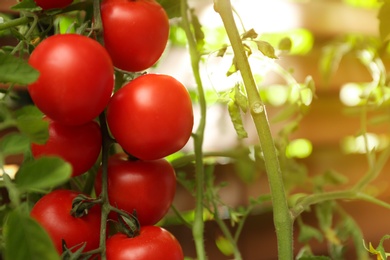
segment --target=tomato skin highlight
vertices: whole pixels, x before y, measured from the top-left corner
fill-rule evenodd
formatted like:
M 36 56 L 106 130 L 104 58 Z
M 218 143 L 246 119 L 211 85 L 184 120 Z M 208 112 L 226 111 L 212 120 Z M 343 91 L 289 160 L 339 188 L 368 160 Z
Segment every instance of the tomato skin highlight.
M 98 116 L 105 108 L 112 94 L 114 83 L 114 68 L 110 57 L 105 49 L 96 41 L 88 37 L 76 34 L 60 34 L 51 36 L 43 40 L 33 51 L 29 59 L 29 64 L 34 68 L 39 71 L 40 75 L 37 81 L 28 86 L 28 90 L 35 105 L 45 114 L 52 119 L 68 125 L 80 125 L 89 122 Z
M 44 10 L 46 10 L 56 8 L 64 8 L 70 5 L 73 1 L 74 0 L 34 0 L 36 4 Z
M 130 213 L 136 210 L 138 219 L 141 225 L 153 225 L 163 218 L 169 209 L 174 198 L 176 187 L 176 176 L 173 167 L 164 159 L 149 161 L 134 161 L 128 160 L 126 154 L 117 154 L 109 157 L 108 168 L 108 175 L 107 186 L 109 201 L 111 205 Z M 101 170 L 100 168 L 95 183 L 95 189 L 97 195 L 101 193 Z M 116 220 L 116 214 L 110 214 L 110 218 Z
M 118 233 L 107 239 L 106 246 L 106 252 L 107 260 L 183 260 L 184 258 L 181 246 L 175 237 L 169 232 L 161 227 L 153 226 L 145 226 L 141 227 L 140 234 L 134 238 L 130 238 L 123 234 Z
M 73 217 L 70 213 L 73 199 L 80 193 L 75 191 L 67 190 L 56 190 L 43 196 L 33 207 L 30 214 L 48 233 L 52 240 L 59 254 L 62 254 L 62 239 L 64 239 L 68 248 L 76 247 L 73 251 L 80 247 L 82 243 L 87 242 L 83 252 L 95 249 L 99 247 L 100 235 L 100 229 L 101 211 L 99 205 L 92 207 L 85 216 L 78 218 Z
M 188 91 L 181 83 L 171 76 L 155 74 L 145 74 L 135 79 L 124 86 L 113 95 L 107 108 L 107 122 L 112 134 L 121 147 L 128 153 L 142 160 L 152 160 L 162 158 L 182 149 L 188 141 L 191 135 L 193 126 L 193 114 L 192 103 Z
M 44 119 L 49 121 L 49 138 L 45 144 L 40 144 L 32 143 L 31 148 L 34 158 L 51 155 L 57 156 L 68 162 L 72 165 L 72 177 L 80 175 L 84 173 L 90 169 L 98 159 L 101 149 L 102 137 L 99 124 L 94 120 L 82 125 L 72 126 L 64 125 L 49 119 L 47 117 Z
M 115 67 L 125 71 L 136 72 L 144 70 L 154 65 L 161 56 L 164 51 L 168 41 L 169 31 L 169 19 L 163 8 L 155 0 L 137 0 L 133 1 L 125 0 L 104 0 L 101 5 L 101 13 L 103 28 L 104 45 L 112 58 Z

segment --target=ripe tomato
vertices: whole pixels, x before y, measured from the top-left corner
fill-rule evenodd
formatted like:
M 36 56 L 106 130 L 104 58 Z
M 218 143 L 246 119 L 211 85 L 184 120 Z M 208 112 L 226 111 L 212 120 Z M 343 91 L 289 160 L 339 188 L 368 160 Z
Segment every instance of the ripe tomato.
M 106 244 L 106 252 L 107 260 L 179 260 L 183 260 L 184 258 L 181 246 L 175 237 L 169 231 L 157 226 L 142 226 L 139 235 L 133 238 L 129 238 L 124 234 L 118 233 L 107 239 Z
M 162 54 L 167 44 L 169 33 L 169 21 L 164 9 L 154 0 L 104 0 L 101 5 L 101 13 L 103 29 L 104 44 L 111 56 L 115 66 L 120 69 L 133 72 L 145 70 L 155 64 Z
M 184 86 L 174 78 L 168 75 L 146 74 L 137 78 L 124 86 L 114 94 L 108 105 L 107 112 L 107 121 L 112 134 L 121 147 L 130 154 L 142 160 L 152 160 L 164 157 L 178 151 L 186 144 L 190 137 L 193 125 L 193 113 L 191 100 L 189 94 Z
M 32 143 L 32 153 L 35 158 L 47 155 L 54 155 L 60 157 L 71 164 L 73 169 L 72 176 L 77 176 L 89 170 L 97 160 L 100 153 L 102 138 L 99 125 L 96 122 L 92 121 L 82 125 L 72 126 L 63 125 L 47 118 L 44 119 L 49 120 L 49 137 L 46 143 L 42 145 L 34 143 Z
M 95 249 L 99 247 L 101 213 L 99 205 L 94 206 L 89 210 L 87 215 L 78 218 L 74 217 L 70 214 L 73 199 L 79 194 L 79 192 L 68 190 L 57 190 L 45 195 L 36 203 L 32 209 L 31 214 L 32 217 L 37 220 L 48 233 L 52 240 L 59 254 L 62 254 L 62 239 L 64 239 L 68 248 L 71 248 L 77 246 L 74 251 L 84 243 L 86 243 L 84 250 L 84 252 Z
M 104 48 L 96 41 L 85 36 L 74 34 L 61 34 L 48 37 L 35 48 L 29 59 L 29 64 L 40 72 L 40 76 L 36 82 L 29 85 L 28 90 L 36 106 L 45 114 L 52 119 L 65 124 L 74 125 L 79 125 L 90 121 L 99 115 L 105 108 L 112 94 L 114 83 L 114 70 L 110 57 Z
M 108 169 L 108 195 L 110 204 L 129 213 L 137 212 L 138 219 L 141 225 L 152 225 L 158 222 L 166 214 L 169 209 L 174 197 L 176 188 L 176 178 L 174 170 L 170 164 L 164 159 L 149 161 L 129 161 L 126 154 L 117 154 L 109 158 Z M 96 195 L 101 193 L 101 168 L 97 176 L 95 184 Z M 109 218 L 115 218 L 116 215 L 111 214 Z
M 74 0 L 54 0 L 56 1 L 50 0 L 34 0 L 36 4 L 44 10 L 56 8 L 64 8 L 70 5 L 73 1 Z

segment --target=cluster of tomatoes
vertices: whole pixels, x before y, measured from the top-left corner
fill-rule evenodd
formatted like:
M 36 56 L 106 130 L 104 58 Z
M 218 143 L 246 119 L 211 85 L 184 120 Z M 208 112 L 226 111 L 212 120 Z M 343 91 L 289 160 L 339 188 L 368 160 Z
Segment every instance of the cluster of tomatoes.
M 129 237 L 123 233 L 109 234 L 106 241 L 106 259 L 183 259 L 183 253 L 179 243 L 169 232 L 155 224 L 165 216 L 173 200 L 176 188 L 176 178 L 174 170 L 165 157 L 183 148 L 190 137 L 193 125 L 193 115 L 191 99 L 185 87 L 172 76 L 157 74 L 143 74 L 127 83 L 114 93 L 115 76 L 115 68 L 130 72 L 138 72 L 148 69 L 156 63 L 162 54 L 168 41 L 169 21 L 164 9 L 154 0 L 104 0 L 101 5 L 104 46 L 92 38 L 77 34 L 60 34 L 49 36 L 39 43 L 29 57 L 29 64 L 41 73 L 38 80 L 27 87 L 34 104 L 44 113 L 49 126 L 49 138 L 45 144 L 32 144 L 32 154 L 36 157 L 52 155 L 60 157 L 72 165 L 72 177 L 84 174 L 96 163 L 101 153 L 102 139 L 101 125 L 95 119 L 104 114 L 109 132 L 122 149 L 108 158 L 107 175 L 107 187 L 108 199 L 111 206 L 130 214 L 135 212 L 140 227 L 135 237 Z M 57 189 L 42 197 L 33 207 L 31 214 L 48 232 L 58 252 L 62 253 L 64 246 L 72 251 L 84 246 L 83 252 L 99 248 L 101 227 L 101 205 L 97 203 L 81 216 L 72 215 L 75 199 L 80 195 L 79 191 Z M 56 1 L 47 0 L 34 0 L 42 9 L 63 8 L 73 2 L 69 0 Z M 102 191 L 102 168 L 100 168 L 95 181 L 95 192 L 98 197 Z M 108 217 L 111 221 L 117 221 L 118 215 L 116 211 L 110 213 Z

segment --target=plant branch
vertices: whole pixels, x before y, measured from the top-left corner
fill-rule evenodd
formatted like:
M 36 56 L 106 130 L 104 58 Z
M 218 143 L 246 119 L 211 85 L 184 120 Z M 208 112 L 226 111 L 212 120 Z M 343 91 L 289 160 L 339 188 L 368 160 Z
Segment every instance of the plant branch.
M 287 202 L 282 175 L 272 135 L 270 130 L 265 108 L 260 96 L 247 58 L 246 53 L 233 16 L 231 4 L 229 0 L 214 0 L 214 8 L 221 17 L 223 22 L 233 49 L 237 67 L 241 74 L 246 90 L 248 97 L 249 106 L 251 110 L 251 115 L 257 131 L 264 157 L 267 174 L 271 192 L 273 204 L 273 209 L 274 223 L 276 230 L 278 245 L 278 251 L 279 259 L 293 259 L 293 220 L 290 214 Z
M 193 222 L 192 232 L 194 239 L 198 260 L 205 260 L 206 256 L 204 242 L 204 226 L 203 217 L 204 179 L 203 156 L 203 143 L 206 120 L 206 104 L 202 81 L 199 70 L 200 56 L 194 36 L 191 29 L 190 21 L 188 15 L 188 6 L 186 0 L 180 0 L 181 8 L 182 26 L 186 34 L 187 40 L 188 41 L 192 70 L 197 86 L 198 97 L 200 109 L 200 121 L 195 133 L 193 135 L 195 161 L 196 181 L 196 202 L 194 224 Z
M 108 215 L 111 209 L 111 207 L 109 203 L 107 187 L 108 164 L 109 152 L 111 146 L 114 142 L 112 138 L 110 137 L 107 124 L 106 119 L 104 112 L 99 116 L 100 125 L 102 134 L 102 158 L 101 162 L 102 174 L 102 188 L 100 196 L 101 202 L 101 217 L 100 238 L 100 242 L 99 246 L 101 250 L 101 259 L 104 260 L 106 259 L 106 249 L 105 244 L 107 231 L 106 233 L 107 221 Z

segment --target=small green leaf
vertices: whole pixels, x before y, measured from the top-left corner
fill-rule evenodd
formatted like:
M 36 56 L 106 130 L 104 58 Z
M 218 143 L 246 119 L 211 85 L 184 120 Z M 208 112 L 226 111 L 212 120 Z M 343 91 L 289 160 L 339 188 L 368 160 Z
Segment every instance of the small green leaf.
M 227 77 L 235 73 L 239 70 L 236 65 L 236 60 L 237 59 L 233 58 L 231 67 L 228 70 L 226 74 Z
M 248 108 L 248 102 L 247 98 L 242 92 L 240 88 L 240 85 L 236 84 L 234 88 L 234 100 L 236 103 L 244 113 L 247 112 Z
M 24 107 L 16 111 L 15 114 L 18 129 L 24 134 L 28 136 L 31 142 L 41 144 L 45 143 L 49 136 L 48 127 L 49 124 L 48 121 L 42 120 L 43 116 L 42 112 L 38 108 L 34 106 L 24 106 Z
M 240 139 L 246 138 L 249 136 L 248 135 L 244 127 L 241 115 L 241 111 L 239 106 L 232 100 L 228 103 L 228 109 L 230 117 L 237 134 Z
M 219 49 L 216 55 L 216 57 L 223 57 L 225 54 L 227 50 L 228 46 L 226 45 L 223 46 L 223 47 Z
M 201 25 L 197 16 L 194 9 L 191 9 L 191 23 L 193 28 L 194 34 L 195 39 L 197 43 L 198 50 L 202 50 L 204 46 L 205 42 L 204 41 L 205 35 L 202 29 L 202 25 Z
M 12 133 L 5 135 L 0 141 L 0 153 L 4 156 L 23 153 L 28 149 L 29 149 L 30 144 L 29 140 L 25 135 L 17 133 Z
M 24 260 L 28 259 L 33 260 L 61 260 L 49 236 L 41 226 L 36 221 L 26 214 L 23 213 L 18 210 L 14 210 L 9 214 L 4 227 L 5 251 L 5 259 L 20 260 Z
M 25 85 L 35 82 L 39 76 L 39 72 L 34 69 L 24 60 L 13 56 L 8 54 L 0 53 L 0 82 L 5 83 L 12 83 L 16 84 Z
M 332 201 L 325 201 L 327 202 L 320 203 L 315 206 L 315 211 L 319 224 L 320 228 L 323 230 L 330 230 L 332 225 L 333 220 L 333 216 L 334 202 Z
M 250 30 L 245 32 L 241 37 L 243 40 L 248 39 L 254 39 L 258 37 L 258 35 L 253 28 L 251 29 Z
M 57 157 L 42 157 L 36 160 L 23 163 L 19 170 L 16 174 L 15 181 L 16 185 L 20 190 L 29 191 L 34 191 L 54 187 L 62 184 L 66 182 L 70 177 L 72 173 L 72 168 L 70 164 L 61 159 Z
M 310 240 L 315 239 L 320 242 L 324 241 L 323 240 L 323 236 L 320 230 L 317 229 L 308 225 L 301 223 L 300 222 L 299 228 L 300 226 L 298 240 L 302 243 L 308 243 Z
M 259 40 L 254 42 L 258 45 L 257 46 L 258 50 L 264 55 L 268 57 L 273 59 L 277 59 L 278 58 L 275 54 L 275 50 L 271 44 L 265 41 Z
M 33 0 L 24 0 L 11 7 L 12 10 L 21 11 L 29 11 L 31 12 L 38 11 L 42 10 L 42 8 L 36 5 L 35 1 Z
M 278 45 L 278 48 L 283 51 L 290 51 L 292 47 L 292 42 L 290 38 L 289 37 L 285 37 L 281 39 Z
M 218 236 L 215 242 L 217 247 L 223 254 L 227 256 L 231 256 L 234 252 L 234 248 L 231 242 L 228 240 L 223 236 Z

